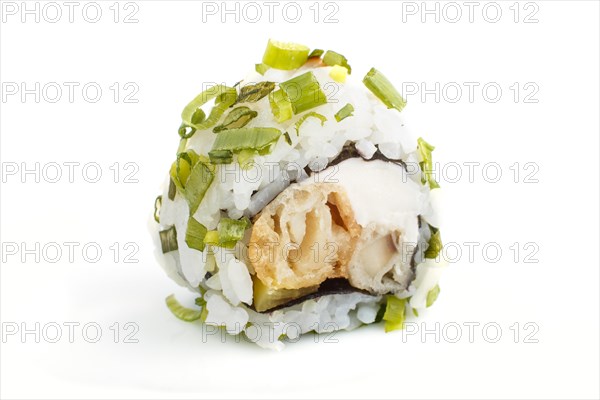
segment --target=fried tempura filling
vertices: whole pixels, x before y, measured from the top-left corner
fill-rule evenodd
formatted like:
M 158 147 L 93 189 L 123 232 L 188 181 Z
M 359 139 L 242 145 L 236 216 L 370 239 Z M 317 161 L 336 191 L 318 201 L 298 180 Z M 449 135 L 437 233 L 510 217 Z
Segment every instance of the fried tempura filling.
M 285 190 L 258 215 L 254 223 L 249 248 L 249 256 L 257 277 L 268 289 L 298 289 L 315 286 L 330 278 L 349 278 L 349 265 L 353 250 L 361 234 L 362 228 L 356 223 L 350 203 L 343 189 L 338 185 L 327 183 L 317 183 L 308 185 L 294 185 Z

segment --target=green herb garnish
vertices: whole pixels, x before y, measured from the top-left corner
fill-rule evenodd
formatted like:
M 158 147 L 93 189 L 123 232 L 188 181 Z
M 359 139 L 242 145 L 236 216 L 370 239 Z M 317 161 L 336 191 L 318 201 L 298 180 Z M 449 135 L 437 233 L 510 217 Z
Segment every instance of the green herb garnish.
M 159 232 L 160 241 L 161 243 L 161 247 L 163 254 L 173 251 L 178 249 L 177 237 L 175 226 L 171 226 L 171 227 L 165 230 Z
M 192 217 L 188 218 L 188 222 L 185 239 L 186 244 L 191 248 L 201 251 L 203 251 L 205 248 L 204 238 L 207 232 L 207 228 Z
M 259 64 L 255 64 L 255 71 L 261 75 L 265 75 L 263 74 L 270 68 L 268 65 L 261 63 Z
M 176 186 L 172 178 L 169 180 L 168 197 L 170 200 L 174 200 L 176 193 Z
M 431 189 L 439 188 L 440 187 L 436 180 L 434 179 L 432 170 L 433 168 L 432 152 L 435 148 L 435 147 L 426 142 L 423 138 L 418 138 L 418 150 L 422 160 L 419 164 L 425 176 L 424 177 L 422 183 L 428 182 Z
M 295 127 L 297 135 L 299 135 L 299 129 L 302 124 L 310 117 L 313 117 L 319 119 L 322 127 L 327 120 L 327 118 L 321 114 L 314 112 L 309 112 L 301 117 L 295 124 Z
M 154 220 L 158 223 L 160 223 L 159 215 L 160 209 L 162 205 L 162 196 L 158 196 L 155 200 L 154 208 L 154 212 L 153 217 L 154 215 Z
M 334 51 L 328 50 L 325 54 L 323 58 L 323 63 L 329 66 L 338 65 L 347 68 L 349 75 L 351 72 L 351 67 L 348 63 L 348 60 L 342 55 Z
M 177 160 L 173 163 L 170 173 L 171 179 L 179 191 L 185 198 L 190 208 L 190 215 L 194 214 L 214 178 L 213 167 L 212 168 L 193 151 L 190 150 L 186 152 L 178 154 Z
M 430 307 L 436 300 L 437 299 L 440 292 L 440 288 L 438 284 L 435 287 L 428 292 L 426 299 L 426 307 Z
M 243 128 L 226 130 L 217 135 L 212 150 L 228 150 L 234 153 L 247 149 L 255 150 L 262 154 L 267 154 L 272 146 L 281 135 L 281 131 L 275 128 Z
M 309 60 L 311 58 L 317 57 L 321 57 L 321 56 L 324 52 L 324 50 L 320 49 L 315 49 L 311 51 L 311 52 L 308 56 Z
M 244 237 L 245 231 L 251 224 L 247 218 L 240 220 L 235 220 L 227 218 L 222 218 L 217 226 L 217 230 L 209 231 L 206 234 L 204 238 L 204 243 L 216 246 L 230 249 L 234 247 L 236 243 Z
M 166 302 L 167 306 L 172 313 L 178 318 L 186 322 L 190 322 L 201 319 L 202 315 L 202 310 L 195 310 L 184 307 L 178 302 L 174 295 L 171 295 L 166 298 Z
M 429 225 L 431 232 L 431 236 L 428 243 L 428 247 L 424 254 L 424 258 L 434 259 L 438 256 L 443 247 L 443 246 L 439 229 Z
M 269 99 L 271 110 L 277 122 L 281 123 L 288 120 L 292 117 L 293 113 L 292 105 L 287 95 L 283 89 L 281 89 L 270 93 Z
M 261 82 L 251 85 L 247 85 L 241 88 L 238 98 L 236 103 L 257 102 L 264 97 L 274 90 L 275 86 L 274 82 L 264 81 L 266 82 Z
M 339 122 L 346 118 L 350 116 L 353 116 L 354 108 L 352 104 L 348 103 L 343 107 L 335 114 L 335 118 L 337 122 Z
M 216 126 L 213 130 L 214 133 L 218 133 L 225 130 L 244 127 L 251 119 L 255 118 L 259 114 L 255 111 L 254 111 L 247 107 L 241 106 L 243 107 L 238 107 L 230 111 L 221 125 Z
M 211 163 L 216 164 L 228 164 L 232 162 L 233 162 L 233 153 L 229 150 L 213 150 L 208 152 L 209 158 Z
M 385 332 L 388 332 L 404 328 L 405 313 L 405 309 L 406 299 L 400 299 L 393 295 L 387 295 L 387 302 L 385 312 L 383 316 L 383 320 L 385 321 Z
M 401 112 L 407 103 L 404 99 L 387 78 L 380 72 L 374 68 L 372 68 L 363 79 L 363 82 L 367 88 L 389 108 L 394 108 Z
M 286 92 L 287 96 L 291 103 L 294 114 L 299 114 L 310 109 L 327 103 L 327 100 L 313 72 L 310 71 L 284 82 L 280 83 L 280 87 Z
M 252 149 L 245 149 L 238 152 L 237 157 L 237 161 L 241 168 L 246 169 L 250 166 L 252 161 L 254 158 L 258 153 L 256 150 Z
M 179 128 L 179 133 L 182 138 L 188 138 L 192 136 L 196 130 L 201 130 L 209 128 L 213 126 L 217 123 L 221 116 L 228 107 L 235 103 L 237 96 L 237 92 L 235 88 L 231 88 L 223 85 L 216 85 L 204 91 L 195 98 L 186 106 L 182 112 L 182 127 Z M 212 109 L 208 118 L 204 119 L 204 112 L 200 107 L 212 99 L 215 99 L 215 104 Z
M 286 43 L 280 42 L 270 39 L 264 54 L 262 62 L 270 67 L 283 70 L 290 70 L 298 68 L 304 64 L 307 60 L 309 51 L 309 48 L 303 45 L 291 43 Z

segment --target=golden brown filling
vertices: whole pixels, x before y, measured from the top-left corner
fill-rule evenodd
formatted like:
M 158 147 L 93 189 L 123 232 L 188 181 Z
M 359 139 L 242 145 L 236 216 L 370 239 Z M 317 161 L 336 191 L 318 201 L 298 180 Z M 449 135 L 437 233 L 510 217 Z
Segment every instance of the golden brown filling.
M 361 228 L 355 221 L 352 209 L 344 190 L 336 184 L 326 183 L 317 183 L 309 185 L 294 185 L 283 192 L 258 215 L 254 223 L 249 248 L 249 257 L 257 276 L 264 285 L 270 289 L 298 289 L 316 286 L 330 278 L 348 278 L 349 263 L 352 256 L 352 251 L 361 234 Z

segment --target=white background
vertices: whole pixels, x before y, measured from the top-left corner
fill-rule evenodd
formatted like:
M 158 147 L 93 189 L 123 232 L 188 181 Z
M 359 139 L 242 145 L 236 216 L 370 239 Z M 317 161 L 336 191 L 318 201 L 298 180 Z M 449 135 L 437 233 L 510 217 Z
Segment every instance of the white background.
M 58 103 L 15 95 L 2 99 L 0 115 L 2 169 L 67 162 L 99 163 L 103 174 L 98 184 L 84 181 L 80 166 L 70 184 L 65 167 L 58 183 L 19 174 L 3 177 L 1 193 L 1 241 L 20 244 L 79 242 L 73 263 L 66 253 L 55 263 L 3 252 L 0 311 L 3 327 L 72 322 L 81 323 L 71 344 L 65 326 L 59 343 L 35 342 L 35 335 L 2 335 L 0 392 L 3 398 L 335 397 L 478 398 L 599 398 L 599 354 L 598 163 L 599 135 L 599 4 L 594 1 L 574 2 L 542 1 L 516 4 L 520 12 L 516 24 L 513 2 L 497 2 L 503 13 L 498 23 L 487 22 L 479 4 L 470 23 L 467 8 L 461 1 L 462 20 L 451 24 L 455 12 L 447 7 L 437 23 L 434 16 L 408 15 L 406 3 L 353 1 L 319 4 L 318 24 L 310 2 L 298 2 L 303 15 L 296 24 L 284 20 L 281 3 L 269 23 L 266 5 L 259 23 L 203 14 L 202 2 L 136 1 L 138 23 L 124 24 L 123 2 L 117 24 L 109 2 L 100 2 L 103 14 L 98 23 L 85 22 L 79 5 L 70 24 L 65 5 L 61 22 L 51 23 L 5 14 L 0 30 L 0 79 L 21 84 L 79 82 L 73 104 L 68 101 L 66 89 Z M 326 337 L 308 336 L 279 353 L 213 336 L 203 341 L 201 326 L 175 320 L 163 303 L 171 292 L 188 304 L 194 298 L 169 280 L 155 262 L 147 222 L 156 195 L 175 153 L 180 110 L 208 82 L 236 83 L 260 60 L 268 37 L 300 42 L 312 47 L 338 50 L 349 58 L 354 74 L 362 76 L 374 65 L 401 88 L 403 82 L 425 83 L 429 89 L 455 81 L 465 90 L 456 104 L 443 97 L 408 95 L 408 109 L 417 132 L 437 146 L 433 157 L 442 164 L 480 162 L 470 183 L 465 167 L 458 183 L 440 179 L 446 195 L 446 218 L 442 232 L 444 241 L 458 244 L 464 253 L 443 275 L 438 302 L 416 321 L 428 329 L 454 322 L 463 328 L 458 344 L 429 335 L 384 334 L 380 324 L 333 336 L 337 343 L 325 343 Z M 136 103 L 125 103 L 123 91 L 115 104 L 110 85 L 137 84 Z M 81 96 L 82 85 L 96 81 L 104 91 L 98 103 L 90 103 Z M 93 241 L 104 250 L 98 263 L 85 262 L 80 247 Z M 103 329 L 99 343 L 86 343 L 80 327 L 93 321 Z M 481 87 L 492 81 L 504 90 L 496 103 L 483 98 Z M 481 171 L 485 163 L 499 163 L 503 176 L 494 184 Z M 502 337 L 493 344 L 481 329 L 487 322 L 502 327 Z M 503 251 L 497 262 L 481 253 L 484 243 L 496 243 Z M 124 343 L 124 323 L 138 324 L 137 343 Z M 136 163 L 138 183 L 124 183 L 124 163 Z M 136 243 L 138 263 L 125 263 L 124 244 Z M 536 103 L 525 103 L 524 83 L 537 84 Z M 524 163 L 535 163 L 537 183 L 525 183 Z M 464 81 L 479 83 L 471 103 Z M 117 184 L 109 167 L 117 161 L 122 171 Z M 480 323 L 470 344 L 466 323 Z M 540 250 L 527 263 L 525 257 L 536 247 L 523 248 L 530 241 Z M 465 242 L 479 242 L 470 261 Z M 109 247 L 117 241 L 121 249 L 116 261 Z M 338 23 L 324 23 L 325 15 L 334 11 Z M 512 86 L 517 81 L 521 89 L 516 103 Z M 110 326 L 120 323 L 117 344 Z M 537 23 L 523 23 L 534 10 Z M 517 183 L 511 165 L 520 162 Z M 519 255 L 509 248 L 517 241 Z M 525 341 L 535 325 L 540 329 Z M 516 322 L 520 334 L 515 343 Z

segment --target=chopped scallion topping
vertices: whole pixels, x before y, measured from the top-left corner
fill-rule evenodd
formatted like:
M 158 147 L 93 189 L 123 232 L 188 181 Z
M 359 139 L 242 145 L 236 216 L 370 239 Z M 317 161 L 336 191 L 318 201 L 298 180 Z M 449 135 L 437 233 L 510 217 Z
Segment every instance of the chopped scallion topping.
M 277 122 L 281 123 L 288 120 L 292 117 L 293 113 L 292 105 L 283 89 L 281 89 L 270 93 L 269 100 L 272 112 Z
M 238 107 L 230 111 L 221 125 L 216 126 L 213 130 L 214 133 L 218 133 L 225 130 L 244 127 L 251 119 L 255 118 L 259 114 L 255 111 L 254 111 L 247 107 L 241 106 L 243 107 Z
M 310 49 L 303 45 L 291 43 L 284 43 L 270 39 L 264 54 L 262 62 L 270 67 L 283 70 L 292 70 L 300 67 L 307 61 L 308 55 Z
M 214 173 L 205 162 L 198 162 L 193 166 L 188 179 L 183 194 L 187 201 L 190 209 L 190 215 L 193 215 L 196 211 L 214 178 Z
M 270 68 L 268 65 L 261 63 L 259 64 L 255 64 L 255 71 L 261 75 L 265 75 L 263 74 Z
M 324 52 L 324 50 L 320 49 L 315 49 L 313 50 L 312 50 L 308 57 L 308 58 L 321 57 L 321 56 Z
M 327 103 L 327 99 L 320 86 L 318 81 L 312 72 L 310 71 L 284 82 L 280 83 L 280 87 L 286 92 L 287 96 L 291 103 L 294 114 L 299 114 L 310 109 Z
M 218 230 L 219 240 L 223 243 L 234 242 L 234 243 L 242 239 L 244 236 L 245 231 L 249 225 L 249 221 L 246 219 L 239 220 L 235 220 L 227 218 L 222 218 L 219 222 L 217 230 Z
M 284 134 L 284 138 L 287 144 L 291 146 L 292 145 L 292 141 L 290 136 L 288 132 L 285 132 Z
M 233 153 L 229 150 L 213 150 L 208 152 L 209 158 L 211 163 L 216 164 L 228 164 L 232 162 L 233 162 Z
M 222 218 L 219 222 L 217 230 L 207 232 L 204 238 L 204 243 L 220 247 L 228 248 L 230 249 L 234 247 L 236 243 L 244 237 L 245 231 L 251 224 L 247 218 L 240 220 L 235 220 L 227 218 Z
M 162 206 L 162 196 L 158 196 L 155 200 L 154 211 L 154 218 L 157 223 L 160 223 L 159 215 L 161 206 Z
M 221 116 L 228 107 L 235 103 L 237 96 L 237 92 L 235 88 L 231 88 L 223 85 L 216 85 L 201 93 L 188 104 L 182 112 L 182 119 L 183 123 L 181 128 L 179 129 L 179 133 L 182 138 L 187 138 L 192 136 L 196 130 L 201 130 L 209 128 L 213 126 L 217 123 Z M 201 117 L 205 114 L 200 107 L 212 99 L 215 99 L 215 104 L 212 109 L 208 118 Z
M 161 247 L 163 254 L 173 251 L 178 249 L 177 237 L 175 226 L 171 226 L 171 227 L 165 230 L 159 232 L 160 239 L 161 243 Z
M 350 116 L 353 116 L 354 108 L 352 104 L 348 103 L 343 107 L 335 114 L 335 118 L 337 122 L 339 122 L 346 118 Z
M 433 176 L 433 168 L 432 151 L 436 148 L 428 143 L 422 138 L 418 138 L 418 150 L 420 155 L 422 159 L 419 164 L 425 176 L 424 177 L 423 184 L 428 182 L 431 189 L 439 188 L 439 185 Z
M 190 209 L 190 215 L 194 214 L 203 198 L 206 191 L 212 182 L 214 175 L 212 168 L 197 155 L 193 150 L 179 154 L 176 161 L 172 165 L 170 173 L 171 179 L 177 188 L 187 201 Z
M 201 251 L 203 251 L 205 248 L 204 238 L 207 232 L 207 228 L 192 217 L 188 218 L 188 222 L 185 239 L 186 244 L 191 248 Z
M 274 90 L 275 86 L 275 82 L 264 81 L 251 85 L 247 85 L 241 88 L 238 98 L 236 102 L 237 103 L 257 102 L 264 97 Z
M 430 307 L 437 299 L 440 292 L 440 288 L 439 285 L 437 285 L 427 293 L 426 302 L 426 307 Z
M 234 153 L 247 149 L 259 151 L 269 151 L 272 144 L 276 142 L 281 135 L 281 131 L 275 128 L 243 128 L 226 130 L 217 135 L 212 150 L 228 150 Z
M 321 114 L 314 112 L 309 112 L 301 117 L 295 124 L 295 127 L 297 135 L 299 135 L 299 129 L 302 124 L 310 117 L 313 117 L 319 119 L 322 127 L 327 120 L 327 118 Z
M 400 299 L 393 295 L 387 295 L 387 302 L 385 312 L 383 319 L 385 322 L 385 332 L 388 332 L 404 328 L 405 313 L 405 309 L 406 299 Z
M 424 258 L 434 259 L 438 256 L 443 247 L 443 246 L 439 229 L 429 225 L 431 232 L 431 238 L 430 236 L 428 247 L 424 254 Z
M 168 197 L 170 200 L 174 200 L 176 193 L 176 186 L 172 178 L 169 180 Z
M 401 112 L 407 103 L 401 95 L 394 87 L 388 79 L 380 72 L 374 68 L 372 68 L 363 79 L 363 82 L 367 88 L 389 108 L 394 108 Z
M 201 319 L 202 315 L 202 310 L 195 310 L 184 307 L 178 302 L 174 295 L 171 295 L 166 298 L 166 302 L 167 306 L 172 313 L 178 318 L 186 322 L 190 322 Z
M 351 73 L 351 66 L 348 64 L 348 60 L 342 55 L 334 51 L 328 50 L 325 54 L 323 58 L 323 63 L 329 66 L 339 65 L 346 68 L 349 74 Z
M 255 150 L 251 149 L 245 149 L 240 151 L 237 155 L 237 159 L 238 163 L 242 169 L 247 169 L 250 165 L 253 158 L 259 153 Z
M 214 245 L 218 245 L 219 243 L 219 238 L 218 231 L 214 230 L 207 232 L 204 238 L 204 243 L 207 244 Z

